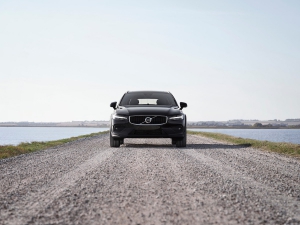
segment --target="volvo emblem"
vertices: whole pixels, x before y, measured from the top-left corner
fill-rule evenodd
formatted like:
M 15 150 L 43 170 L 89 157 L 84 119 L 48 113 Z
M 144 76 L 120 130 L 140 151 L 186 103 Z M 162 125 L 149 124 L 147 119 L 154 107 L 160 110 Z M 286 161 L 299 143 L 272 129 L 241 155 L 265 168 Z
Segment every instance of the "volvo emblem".
M 151 123 L 152 119 L 153 118 L 147 117 L 145 119 L 146 124 L 147 123 Z

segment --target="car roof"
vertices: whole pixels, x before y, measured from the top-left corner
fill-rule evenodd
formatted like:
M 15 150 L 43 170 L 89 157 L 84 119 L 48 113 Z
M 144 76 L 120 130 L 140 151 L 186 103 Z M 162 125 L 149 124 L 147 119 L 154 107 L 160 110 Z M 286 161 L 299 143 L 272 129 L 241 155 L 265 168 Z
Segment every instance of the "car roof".
M 144 92 L 150 92 L 163 93 L 169 93 L 171 92 L 163 91 L 157 91 L 145 90 L 142 90 L 138 91 L 128 91 L 125 93 L 131 93 Z

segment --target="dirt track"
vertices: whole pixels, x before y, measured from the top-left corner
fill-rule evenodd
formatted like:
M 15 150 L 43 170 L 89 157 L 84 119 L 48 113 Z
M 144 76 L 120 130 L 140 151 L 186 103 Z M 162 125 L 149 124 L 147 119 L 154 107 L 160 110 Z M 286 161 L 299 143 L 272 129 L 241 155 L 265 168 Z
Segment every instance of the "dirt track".
M 0 224 L 300 224 L 300 161 L 290 158 L 249 148 L 217 142 L 210 139 L 188 135 L 188 147 L 179 149 L 170 145 L 170 139 L 126 139 L 125 144 L 118 148 L 109 148 L 109 136 L 105 134 L 100 136 L 69 143 L 59 147 L 0 161 Z

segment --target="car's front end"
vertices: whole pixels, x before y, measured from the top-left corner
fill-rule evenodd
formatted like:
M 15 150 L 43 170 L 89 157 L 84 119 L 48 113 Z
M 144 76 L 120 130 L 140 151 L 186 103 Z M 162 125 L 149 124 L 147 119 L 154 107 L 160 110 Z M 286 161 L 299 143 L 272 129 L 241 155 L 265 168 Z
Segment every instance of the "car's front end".
M 182 138 L 184 135 L 184 130 L 186 122 L 186 118 L 184 114 L 179 114 L 170 116 L 166 115 L 161 115 L 157 114 L 155 115 L 151 114 L 143 115 L 136 114 L 130 115 L 121 115 L 114 113 L 111 120 L 111 133 L 114 138 Z
M 171 138 L 173 144 L 180 140 L 186 138 L 186 115 L 182 112 L 182 108 L 187 106 L 184 102 L 182 107 L 178 106 L 175 99 L 170 93 L 162 92 L 134 92 L 126 93 L 121 100 L 117 107 L 116 102 L 112 103 L 111 107 L 115 109 L 111 117 L 110 133 L 111 137 L 111 144 L 113 140 L 112 146 L 124 143 L 123 142 L 124 138 Z M 145 104 L 137 104 L 141 102 Z

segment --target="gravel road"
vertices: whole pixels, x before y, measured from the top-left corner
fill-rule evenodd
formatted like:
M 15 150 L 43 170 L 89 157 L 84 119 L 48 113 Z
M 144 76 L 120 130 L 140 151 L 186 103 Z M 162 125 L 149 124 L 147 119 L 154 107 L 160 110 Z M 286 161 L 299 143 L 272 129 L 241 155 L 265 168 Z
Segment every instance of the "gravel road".
M 188 135 L 188 148 L 176 148 L 170 145 L 171 139 L 126 139 L 125 144 L 118 148 L 109 148 L 109 134 L 104 134 L 99 136 L 79 140 L 57 147 L 0 161 L 0 224 L 300 224 L 300 160 L 246 147 L 223 143 L 199 136 Z

